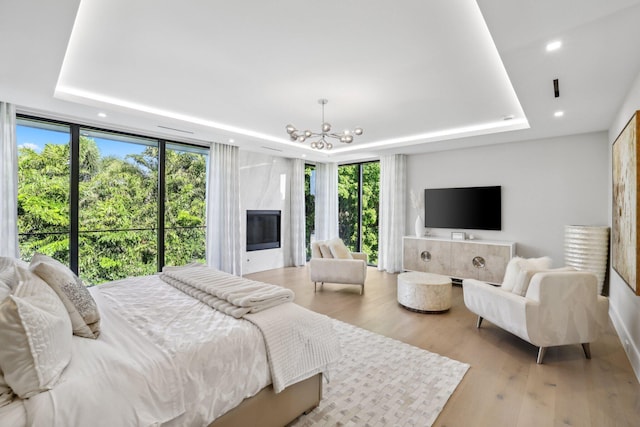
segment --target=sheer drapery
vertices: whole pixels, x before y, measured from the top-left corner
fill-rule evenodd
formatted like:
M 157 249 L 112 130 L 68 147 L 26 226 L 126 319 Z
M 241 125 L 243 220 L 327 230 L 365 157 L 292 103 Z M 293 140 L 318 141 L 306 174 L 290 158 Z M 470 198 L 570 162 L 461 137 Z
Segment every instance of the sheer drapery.
M 306 241 L 305 218 L 305 162 L 301 159 L 292 159 L 291 197 L 290 226 L 291 252 L 292 262 L 294 266 L 304 266 L 306 263 Z
M 207 199 L 206 220 L 207 228 L 206 259 L 209 266 L 232 274 L 241 275 L 240 209 L 238 148 L 223 144 L 211 143 L 210 156 L 207 184 Z
M 18 158 L 16 138 L 16 115 L 15 106 L 4 102 L 0 102 L 0 256 L 19 257 L 19 250 L 17 220 L 18 167 Z
M 336 163 L 318 163 L 316 166 L 316 177 L 315 216 L 315 234 L 316 240 L 325 240 L 338 237 L 339 233 L 338 220 L 338 167 Z
M 379 249 L 378 270 L 385 270 L 390 273 L 402 272 L 402 241 L 405 230 L 406 186 L 406 155 L 390 155 L 380 158 L 380 186 Z

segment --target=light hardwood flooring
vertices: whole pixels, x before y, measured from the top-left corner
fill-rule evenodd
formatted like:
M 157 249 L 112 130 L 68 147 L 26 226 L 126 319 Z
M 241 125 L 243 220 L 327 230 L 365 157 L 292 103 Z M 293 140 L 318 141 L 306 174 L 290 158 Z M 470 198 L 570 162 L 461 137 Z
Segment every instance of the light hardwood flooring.
M 586 360 L 580 345 L 549 347 L 542 365 L 536 365 L 537 348 L 485 320 L 479 330 L 475 327 L 477 317 L 465 308 L 461 286 L 453 286 L 453 307 L 445 314 L 422 314 L 409 311 L 399 306 L 396 297 L 396 275 L 378 271 L 370 266 L 363 296 L 359 295 L 359 285 L 326 284 L 316 294 L 309 279 L 308 267 L 291 267 L 250 274 L 245 277 L 291 288 L 296 294 L 295 302 L 309 309 L 366 329 L 469 364 L 471 367 L 437 419 L 434 426 L 594 426 L 640 426 L 640 386 L 611 323 L 606 334 L 591 344 L 592 360 Z

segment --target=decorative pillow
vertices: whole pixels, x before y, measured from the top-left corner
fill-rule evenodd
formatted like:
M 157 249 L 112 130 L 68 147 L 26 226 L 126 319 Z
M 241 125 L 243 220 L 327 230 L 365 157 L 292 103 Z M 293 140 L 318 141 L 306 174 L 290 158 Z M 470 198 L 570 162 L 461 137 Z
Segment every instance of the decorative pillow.
M 0 285 L 4 284 L 7 287 L 11 290 L 16 289 L 18 282 L 14 266 L 18 266 L 28 270 L 29 265 L 28 263 L 19 259 L 10 257 L 0 257 Z
M 519 273 L 521 269 L 520 264 L 523 258 L 515 256 L 511 259 L 507 265 L 502 285 L 501 286 L 502 290 L 511 291 L 515 285 L 516 280 Z
M 510 291 L 517 294 L 524 295 L 528 286 L 528 281 L 525 283 L 519 281 L 520 273 L 524 270 L 535 270 L 539 271 L 544 270 L 548 270 L 551 266 L 551 258 L 547 257 L 535 258 L 527 258 L 513 257 L 510 261 L 505 272 L 505 277 L 501 288 L 506 291 Z M 521 278 L 526 281 L 526 275 Z M 519 286 L 517 290 L 515 286 Z
M 5 374 L 5 380 L 14 393 L 23 398 L 28 398 L 38 393 L 52 388 L 71 358 L 72 327 L 66 308 L 53 290 L 41 279 L 28 270 L 17 268 L 20 280 L 15 292 L 0 303 L 0 364 Z
M 333 258 L 333 256 L 327 243 L 325 242 L 321 242 L 318 245 L 323 259 L 324 258 Z
M 333 258 L 342 259 L 353 259 L 352 255 L 344 243 L 341 238 L 336 238 L 329 241 L 328 245 Z
M 55 291 L 67 309 L 73 328 L 73 334 L 82 337 L 95 339 L 99 336 L 100 330 L 100 315 L 95 301 L 82 281 L 67 267 L 58 261 L 45 255 L 39 254 L 35 254 L 31 261 L 30 270 L 37 274 L 41 278 Z

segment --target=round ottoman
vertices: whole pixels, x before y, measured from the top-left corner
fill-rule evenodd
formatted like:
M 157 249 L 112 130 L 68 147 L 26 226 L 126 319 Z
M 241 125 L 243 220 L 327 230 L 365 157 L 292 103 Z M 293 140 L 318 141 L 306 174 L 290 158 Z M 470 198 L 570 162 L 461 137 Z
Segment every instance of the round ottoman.
M 397 297 L 399 304 L 408 309 L 414 311 L 426 313 L 434 313 L 443 312 L 449 310 L 451 306 L 452 283 L 450 278 L 446 276 L 436 274 L 419 272 L 406 272 L 399 275 L 397 281 Z

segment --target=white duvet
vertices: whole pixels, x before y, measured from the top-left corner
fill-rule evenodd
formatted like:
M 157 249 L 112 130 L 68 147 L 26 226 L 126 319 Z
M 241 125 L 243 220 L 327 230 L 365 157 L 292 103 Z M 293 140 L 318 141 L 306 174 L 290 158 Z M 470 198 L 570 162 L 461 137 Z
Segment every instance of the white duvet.
M 100 309 L 102 333 L 97 341 L 73 336 L 72 360 L 53 389 L 25 400 L 17 400 L 0 410 L 0 425 L 11 420 L 9 425 L 50 426 L 204 426 L 256 393 L 271 382 L 264 342 L 260 331 L 248 321 L 231 317 L 216 311 L 163 282 L 156 276 L 146 276 L 114 282 L 90 289 Z

